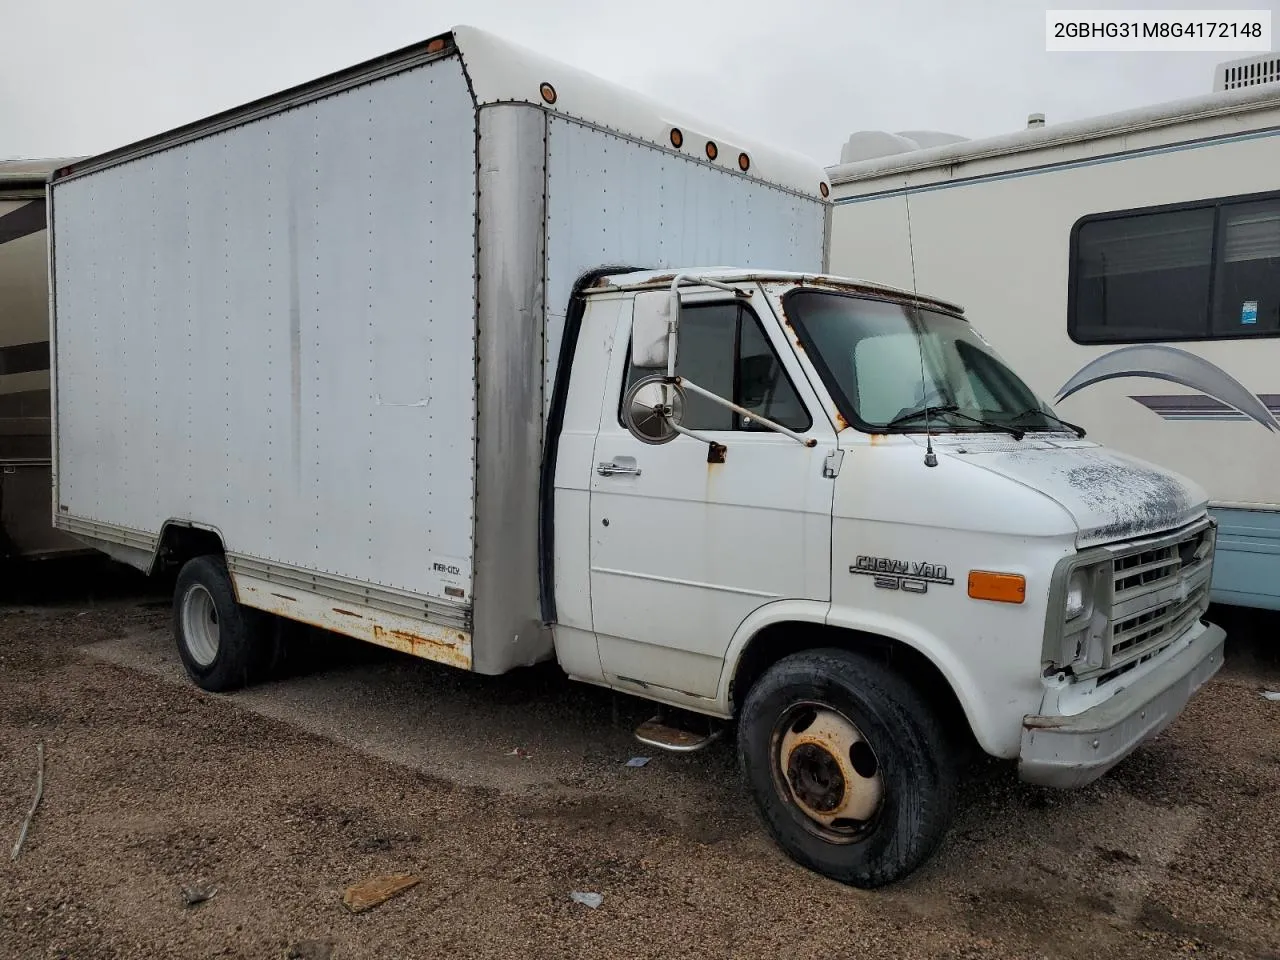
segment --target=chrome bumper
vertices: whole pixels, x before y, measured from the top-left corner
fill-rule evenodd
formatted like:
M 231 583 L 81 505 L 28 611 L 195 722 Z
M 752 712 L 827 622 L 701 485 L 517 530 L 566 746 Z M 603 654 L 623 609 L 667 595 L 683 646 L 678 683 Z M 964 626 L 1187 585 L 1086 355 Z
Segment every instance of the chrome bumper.
M 1041 785 L 1062 788 L 1082 786 L 1098 779 L 1145 740 L 1169 726 L 1200 687 L 1217 673 L 1223 663 L 1224 629 L 1208 623 L 1191 645 L 1132 685 L 1101 704 L 1073 716 L 1028 716 L 1024 719 L 1019 761 L 1019 776 L 1024 781 Z

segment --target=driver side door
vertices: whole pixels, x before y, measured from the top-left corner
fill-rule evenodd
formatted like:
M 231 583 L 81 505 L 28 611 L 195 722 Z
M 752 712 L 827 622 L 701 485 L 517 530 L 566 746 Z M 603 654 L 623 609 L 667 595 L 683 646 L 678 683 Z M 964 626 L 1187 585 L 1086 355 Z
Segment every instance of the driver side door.
M 682 307 L 677 372 L 698 385 L 818 441 L 813 448 L 764 428 L 707 399 L 687 393 L 683 426 L 727 447 L 723 463 L 708 463 L 708 444 L 683 434 L 660 446 L 639 441 L 621 424 L 621 400 L 629 384 L 653 372 L 630 368 L 630 310 L 622 310 L 596 444 L 591 491 L 591 589 L 593 622 L 606 681 L 621 687 L 646 690 L 654 698 L 686 702 L 715 696 L 727 647 L 741 622 L 759 606 L 784 599 L 829 600 L 832 481 L 823 476 L 824 461 L 836 445 L 836 434 L 758 290 L 749 303 L 687 299 Z

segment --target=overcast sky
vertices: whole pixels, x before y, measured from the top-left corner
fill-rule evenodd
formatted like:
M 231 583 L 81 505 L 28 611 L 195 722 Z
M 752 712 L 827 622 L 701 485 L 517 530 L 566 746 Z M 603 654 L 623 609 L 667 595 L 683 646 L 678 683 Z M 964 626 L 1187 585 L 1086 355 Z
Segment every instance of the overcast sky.
M 1178 2 L 1145 0 L 1035 3 L 1022 0 L 664 0 L 142 0 L 0 0 L 0 158 L 79 155 L 99 152 L 167 129 L 411 43 L 463 22 L 482 27 L 754 137 L 790 147 L 826 165 L 837 162 L 842 141 L 855 129 L 939 129 L 967 136 L 985 136 L 1022 128 L 1030 112 L 1045 112 L 1049 124 L 1211 91 L 1214 64 L 1246 54 L 1045 53 L 1044 10 L 1086 6 L 1095 9 L 1270 9 L 1280 31 L 1280 0 Z

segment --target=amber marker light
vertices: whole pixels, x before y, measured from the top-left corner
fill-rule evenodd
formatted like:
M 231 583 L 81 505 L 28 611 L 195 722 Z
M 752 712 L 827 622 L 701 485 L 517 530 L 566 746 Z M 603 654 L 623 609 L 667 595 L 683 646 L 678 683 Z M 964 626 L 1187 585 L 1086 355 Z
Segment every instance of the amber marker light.
M 1026 594 L 1025 577 L 1019 574 L 974 570 L 968 574 L 968 594 L 969 598 L 999 602 L 1020 604 L 1024 602 Z

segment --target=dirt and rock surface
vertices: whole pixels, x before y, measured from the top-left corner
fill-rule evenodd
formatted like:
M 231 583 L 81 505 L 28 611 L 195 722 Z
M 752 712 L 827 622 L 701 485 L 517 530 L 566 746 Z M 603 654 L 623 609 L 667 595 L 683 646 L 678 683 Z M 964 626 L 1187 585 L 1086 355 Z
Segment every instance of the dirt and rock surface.
M 708 957 L 1150 958 L 1194 955 L 1255 960 L 1280 957 L 1280 708 L 1260 694 L 1280 687 L 1273 622 L 1234 630 L 1227 665 L 1170 730 L 1089 789 L 1060 793 L 1020 784 L 1004 764 L 981 763 L 966 784 L 951 835 L 934 861 L 907 881 L 878 893 L 846 889 L 795 866 L 772 845 L 747 803 L 728 742 L 691 757 L 656 756 L 643 768 L 624 765 L 642 751 L 629 732 L 652 711 L 638 701 L 570 683 L 548 667 L 487 679 L 318 636 L 316 653 L 286 678 L 227 697 L 204 694 L 184 680 L 171 642 L 166 597 L 138 582 L 94 569 L 64 578 L 56 589 L 10 589 L 0 620 L 0 958 L 163 958 Z M 353 914 L 342 904 L 343 889 L 371 875 L 413 873 L 420 883 L 368 912 Z M 39 742 L 46 750 L 45 793 L 17 862 L 8 855 L 31 802 Z M 203 885 L 213 898 L 188 907 L 182 889 Z M 603 895 L 596 910 L 571 900 L 573 890 Z

